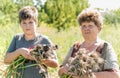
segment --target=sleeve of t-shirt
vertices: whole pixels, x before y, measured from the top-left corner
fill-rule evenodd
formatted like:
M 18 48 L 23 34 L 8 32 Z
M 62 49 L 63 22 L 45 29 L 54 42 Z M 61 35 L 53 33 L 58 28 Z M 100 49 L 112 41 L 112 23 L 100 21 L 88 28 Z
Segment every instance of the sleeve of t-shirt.
M 46 36 L 43 36 L 43 39 L 41 43 L 44 44 L 49 44 L 53 45 L 52 41 Z
M 11 52 L 15 51 L 16 41 L 16 36 L 14 36 L 8 48 L 7 52 Z
M 117 56 L 111 44 L 108 44 L 108 50 L 106 54 L 106 61 L 104 67 L 104 69 L 114 69 L 118 70 L 119 68 L 118 61 L 117 60 Z

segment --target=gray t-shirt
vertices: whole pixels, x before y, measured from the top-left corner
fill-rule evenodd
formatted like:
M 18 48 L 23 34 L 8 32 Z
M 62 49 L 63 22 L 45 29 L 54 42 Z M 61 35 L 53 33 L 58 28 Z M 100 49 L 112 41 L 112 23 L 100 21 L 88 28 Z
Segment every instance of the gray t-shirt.
M 117 55 L 116 55 L 114 50 L 111 44 L 107 42 L 105 40 L 105 43 L 107 43 L 107 50 L 105 55 L 105 59 L 106 61 L 104 65 L 104 70 L 111 69 L 119 70 L 119 67 L 117 59 Z M 73 44 L 72 46 L 69 50 L 69 51 L 66 56 L 62 64 L 62 65 L 66 65 L 64 64 L 68 63 L 68 60 L 71 56 L 73 49 Z M 101 52 L 104 53 L 106 52 Z M 103 57 L 102 55 L 101 57 Z
M 37 44 L 51 44 L 52 45 L 53 44 L 47 36 L 42 35 L 38 34 L 37 37 L 31 40 L 27 41 L 24 36 L 24 34 L 18 34 L 14 36 L 10 45 L 7 51 L 8 53 L 9 51 L 9 53 L 14 51 L 20 48 L 24 48 L 22 47 L 26 48 L 30 48 L 36 45 Z M 22 78 L 45 78 L 43 77 L 39 74 L 39 70 L 40 70 L 38 67 L 34 66 L 30 67 L 24 69 L 24 73 Z M 53 51 L 52 54 L 53 55 L 55 59 L 57 59 L 55 51 Z M 26 61 L 25 66 L 33 64 L 32 62 L 27 62 Z M 18 70 L 21 74 L 21 70 L 22 69 Z M 18 77 L 16 78 L 20 78 L 22 77 Z

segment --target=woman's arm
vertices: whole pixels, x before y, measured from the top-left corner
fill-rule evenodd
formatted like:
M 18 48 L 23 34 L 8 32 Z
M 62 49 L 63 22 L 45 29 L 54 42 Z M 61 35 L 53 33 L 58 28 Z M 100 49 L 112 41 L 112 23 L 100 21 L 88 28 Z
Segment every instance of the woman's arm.
M 61 67 L 60 68 L 58 72 L 58 75 L 61 76 L 64 74 L 67 74 L 68 72 L 68 70 L 69 66 L 67 64 Z
M 104 71 L 106 72 L 102 72 L 94 73 L 96 77 L 97 78 L 120 78 L 120 73 L 118 72 L 112 72 Z
M 66 74 L 68 71 L 68 65 L 67 67 L 68 60 L 71 56 L 73 48 L 73 45 L 72 45 L 69 50 L 61 65 L 60 66 L 59 70 L 58 71 L 58 75 L 61 76 L 64 74 Z
M 107 72 L 100 72 L 94 73 L 95 77 L 96 78 L 120 78 L 120 72 L 111 72 L 105 71 Z M 79 76 L 73 76 L 73 78 L 79 78 Z
M 120 72 L 118 72 L 119 70 L 119 66 L 117 62 L 117 56 L 111 44 L 109 43 L 106 44 L 108 45 L 107 48 L 106 52 L 102 52 L 107 54 L 104 55 L 106 55 L 105 59 L 106 61 L 104 65 L 104 70 L 105 70 L 109 69 L 107 70 L 112 69 L 116 70 L 114 71 L 107 71 L 99 72 L 95 73 L 96 78 L 120 78 Z

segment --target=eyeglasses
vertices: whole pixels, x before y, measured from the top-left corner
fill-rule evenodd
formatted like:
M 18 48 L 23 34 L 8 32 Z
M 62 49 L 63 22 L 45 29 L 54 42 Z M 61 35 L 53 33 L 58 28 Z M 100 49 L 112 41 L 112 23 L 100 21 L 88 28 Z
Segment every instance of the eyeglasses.
M 91 25 L 87 26 L 81 26 L 81 29 L 85 30 L 86 29 L 91 29 L 95 27 L 94 25 Z

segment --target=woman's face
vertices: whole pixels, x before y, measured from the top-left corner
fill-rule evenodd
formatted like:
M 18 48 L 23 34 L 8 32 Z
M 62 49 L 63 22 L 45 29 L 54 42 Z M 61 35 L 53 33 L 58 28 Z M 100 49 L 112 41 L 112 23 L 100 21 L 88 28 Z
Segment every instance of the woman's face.
M 81 24 L 81 28 L 82 34 L 85 40 L 89 39 L 92 40 L 97 38 L 99 31 L 100 33 L 101 28 L 96 26 L 94 22 L 84 22 Z
M 37 33 L 36 32 L 37 23 L 32 19 L 25 19 L 27 20 L 22 20 L 20 24 L 23 31 L 25 35 L 29 35 Z

